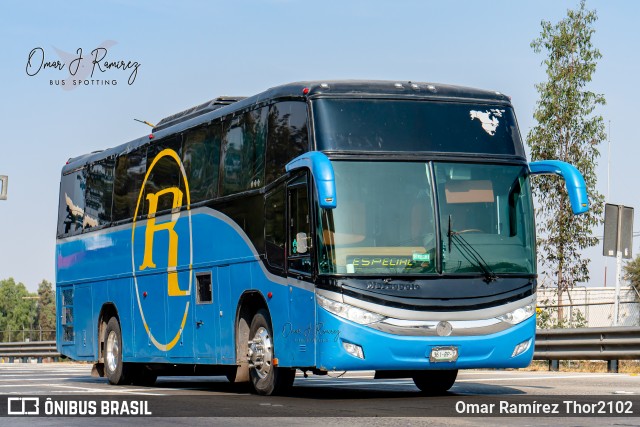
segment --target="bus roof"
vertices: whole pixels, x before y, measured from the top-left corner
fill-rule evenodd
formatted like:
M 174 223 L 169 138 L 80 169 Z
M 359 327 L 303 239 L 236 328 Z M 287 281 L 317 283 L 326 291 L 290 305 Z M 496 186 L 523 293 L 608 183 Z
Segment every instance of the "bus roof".
M 325 81 L 307 81 L 291 83 L 274 87 L 251 97 L 220 97 L 162 119 L 152 131 L 154 140 L 182 131 L 239 110 L 263 104 L 274 99 L 296 99 L 304 100 L 319 97 L 379 97 L 440 100 L 463 100 L 493 102 L 510 104 L 510 98 L 499 92 L 445 84 L 405 81 L 349 80 L 329 80 Z M 146 135 L 115 147 L 71 158 L 62 169 L 63 174 L 98 160 L 128 152 L 150 141 L 150 136 Z

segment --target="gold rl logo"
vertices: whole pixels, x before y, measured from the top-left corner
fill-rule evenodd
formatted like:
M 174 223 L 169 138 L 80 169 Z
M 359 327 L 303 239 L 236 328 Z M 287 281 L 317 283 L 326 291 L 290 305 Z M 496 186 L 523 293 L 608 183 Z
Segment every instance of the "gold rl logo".
M 154 239 L 157 232 L 164 231 L 168 232 L 167 285 L 167 295 L 171 297 L 179 297 L 190 296 L 191 292 L 193 276 L 191 271 L 193 259 L 192 242 L 192 232 L 189 185 L 185 170 L 180 158 L 174 150 L 164 148 L 154 159 L 148 169 L 141 187 L 134 216 L 132 228 L 132 272 L 135 288 L 138 307 L 142 322 L 150 340 L 159 350 L 168 351 L 172 349 L 180 339 L 187 319 L 190 303 L 189 298 L 175 299 L 171 306 L 184 305 L 184 310 L 179 324 L 169 321 L 161 326 L 155 325 L 153 331 L 146 318 L 138 284 L 137 272 L 147 269 L 152 269 L 157 267 L 153 259 Z M 184 189 L 184 193 L 179 187 L 168 187 L 160 190 L 155 193 L 147 193 L 148 210 L 146 228 L 144 236 L 144 250 L 143 259 L 140 265 L 136 264 L 135 245 L 137 218 L 141 208 L 141 204 L 147 181 L 153 169 L 159 161 L 166 157 L 168 162 L 175 162 L 175 167 L 180 170 Z M 188 286 L 186 290 L 181 289 L 178 282 L 178 255 L 179 235 L 175 228 L 180 217 L 183 203 L 186 197 L 186 214 L 188 222 L 189 256 Z M 170 219 L 161 223 L 156 223 L 156 216 L 160 200 L 172 196 L 172 208 Z M 160 342 L 154 335 L 155 328 L 160 329 L 162 335 L 166 332 L 167 342 Z M 188 248 L 183 247 L 183 253 Z M 186 244 L 182 239 L 182 246 Z
M 145 238 L 144 257 L 139 269 L 155 268 L 156 264 L 153 261 L 153 257 L 154 237 L 156 232 L 164 230 L 168 231 L 169 235 L 168 256 L 168 263 L 167 267 L 168 275 L 168 296 L 184 296 L 189 295 L 188 291 L 180 290 L 178 283 L 178 275 L 176 269 L 178 261 L 178 235 L 174 229 L 176 223 L 180 216 L 179 210 L 182 205 L 183 193 L 179 188 L 174 187 L 170 187 L 154 193 L 147 194 L 146 198 L 149 205 L 148 220 L 146 229 Z M 172 211 L 171 220 L 160 224 L 156 223 L 156 215 L 159 197 L 169 194 L 173 196 Z

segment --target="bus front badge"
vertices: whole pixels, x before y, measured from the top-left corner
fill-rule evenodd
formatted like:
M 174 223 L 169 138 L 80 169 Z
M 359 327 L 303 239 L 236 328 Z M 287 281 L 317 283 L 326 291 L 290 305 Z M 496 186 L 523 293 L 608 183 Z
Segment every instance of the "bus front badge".
M 451 335 L 453 329 L 452 325 L 448 322 L 446 321 L 442 321 L 437 324 L 436 331 L 439 336 L 447 336 Z

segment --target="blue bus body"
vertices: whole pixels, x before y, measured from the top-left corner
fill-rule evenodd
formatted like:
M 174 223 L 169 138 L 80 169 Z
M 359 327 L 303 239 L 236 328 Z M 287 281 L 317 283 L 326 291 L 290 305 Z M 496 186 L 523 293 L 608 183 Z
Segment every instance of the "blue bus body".
M 230 283 L 251 283 L 250 289 L 265 295 L 270 312 L 282 315 L 272 315 L 275 343 L 280 350 L 279 357 L 281 366 L 316 367 L 329 370 L 424 369 L 429 367 L 428 356 L 431 348 L 456 344 L 462 346 L 457 362 L 447 366 L 461 369 L 527 367 L 532 357 L 533 347 L 516 358 L 511 358 L 512 351 L 519 342 L 533 339 L 535 332 L 534 316 L 511 330 L 481 337 L 440 337 L 427 340 L 419 337 L 402 337 L 378 331 L 342 319 L 316 306 L 314 289 L 295 280 L 288 281 L 270 274 L 262 265 L 243 232 L 228 218 L 214 211 L 204 209 L 192 213 L 193 228 L 199 230 L 193 241 L 194 256 L 192 274 L 212 270 L 214 297 L 214 304 L 197 307 L 194 294 L 183 297 L 170 297 L 160 287 L 166 280 L 166 272 L 152 272 L 138 277 L 138 291 L 131 275 L 131 230 L 127 228 L 100 235 L 90 242 L 79 239 L 58 246 L 58 307 L 70 307 L 62 302 L 62 294 L 67 288 L 64 284 L 73 283 L 73 298 L 82 304 L 73 305 L 75 340 L 67 342 L 58 337 L 61 352 L 75 360 L 93 361 L 97 359 L 98 349 L 96 338 L 99 315 L 105 301 L 123 309 L 117 311 L 123 325 L 124 355 L 130 362 L 236 364 L 233 331 L 238 302 L 247 288 L 235 287 Z M 363 360 L 351 357 L 341 345 L 345 341 L 361 344 L 372 356 Z M 169 343 L 182 328 L 179 341 L 170 349 L 162 350 L 153 344 L 142 319 L 142 312 L 154 336 L 163 344 Z M 208 259 L 210 251 L 198 250 L 216 240 L 222 242 L 217 259 Z M 77 253 L 83 253 L 82 269 L 64 268 L 65 263 Z M 188 281 L 189 270 L 186 266 L 179 275 Z M 156 245 L 167 245 L 166 240 L 159 236 Z M 177 227 L 189 228 L 186 220 Z M 186 250 L 181 256 L 189 257 Z M 206 318 L 201 326 L 196 324 Z M 183 326 L 185 311 L 187 319 Z M 163 261 L 161 254 L 158 263 Z
M 575 214 L 588 209 L 583 180 L 575 168 L 561 162 L 527 163 L 519 139 L 506 151 L 475 152 L 464 147 L 418 151 L 409 142 L 395 154 L 382 128 L 376 148 L 365 147 L 365 142 L 341 141 L 328 97 L 335 96 L 342 112 L 344 98 L 375 98 L 375 108 L 391 99 L 415 99 L 423 102 L 474 103 L 463 111 L 476 131 L 492 141 L 511 103 L 501 94 L 450 87 L 417 84 L 412 93 L 395 93 L 398 84 L 379 82 L 294 83 L 251 98 L 209 104 L 201 113 L 172 118 L 156 127 L 152 135 L 104 152 L 73 159 L 63 169 L 56 259 L 57 341 L 59 352 L 75 360 L 92 361 L 114 383 L 124 383 L 124 368 L 132 379 L 140 369 L 157 374 L 185 371 L 226 375 L 233 381 L 253 381 L 258 393 L 271 394 L 282 383 L 293 382 L 293 368 L 323 373 L 332 370 L 375 370 L 383 377 L 413 377 L 420 389 L 428 388 L 419 376 L 432 371 L 455 372 L 459 369 L 527 367 L 534 354 L 536 283 L 533 214 L 527 179 L 534 173 L 553 173 L 568 177 L 568 188 Z M 305 129 L 293 128 L 293 112 L 281 113 L 294 100 L 304 106 Z M 465 214 L 478 220 L 478 212 L 497 212 L 495 220 L 485 219 L 476 226 L 458 226 Z M 427 224 L 429 229 L 412 243 L 390 244 L 397 235 L 409 236 Z M 426 196 L 427 214 L 409 215 L 411 202 Z M 213 169 L 196 165 L 203 152 L 217 163 Z M 396 207 L 392 217 L 379 208 L 381 199 Z M 298 151 L 286 147 L 295 135 L 303 141 Z M 505 141 L 519 138 L 514 120 Z M 395 178 L 403 185 L 388 187 L 384 183 Z M 245 163 L 255 171 L 243 179 Z M 208 128 L 219 122 L 219 136 Z M 500 259 L 517 252 L 514 262 Z M 357 189 L 348 187 L 363 178 Z M 283 141 L 280 151 L 271 148 Z

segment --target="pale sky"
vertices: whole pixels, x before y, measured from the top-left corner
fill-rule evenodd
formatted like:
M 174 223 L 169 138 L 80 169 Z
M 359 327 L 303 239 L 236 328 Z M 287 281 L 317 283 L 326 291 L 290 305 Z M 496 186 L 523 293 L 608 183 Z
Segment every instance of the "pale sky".
M 0 2 L 0 39 L 2 59 L 0 63 L 0 126 L 4 131 L 0 149 L 0 175 L 9 175 L 8 200 L 0 202 L 0 279 L 13 277 L 33 291 L 43 278 L 55 282 L 54 255 L 60 170 L 69 157 L 115 146 L 148 133 L 150 128 L 132 119 L 154 121 L 221 95 L 252 95 L 276 85 L 300 80 L 369 79 L 447 83 L 500 91 L 511 96 L 524 138 L 534 123 L 532 117 L 537 97 L 534 84 L 544 80 L 543 56 L 535 54 L 529 45 L 539 34 L 541 19 L 556 22 L 564 17 L 568 8 L 576 8 L 579 0 L 497 1 L 306 1 L 298 0 L 242 1 L 71 1 L 32 1 L 12 0 Z M 607 105 L 597 110 L 611 126 L 610 182 L 607 186 L 608 143 L 602 144 L 597 187 L 613 203 L 636 207 L 634 230 L 640 230 L 640 191 L 636 175 L 640 156 L 640 138 L 637 133 L 640 65 L 640 1 L 589 0 L 586 6 L 599 12 L 593 42 L 603 55 L 589 89 L 605 94 Z M 133 84 L 128 84 L 133 69 L 94 70 L 94 80 L 117 80 L 117 85 L 58 86 L 53 83 L 69 74 L 49 67 L 32 76 L 27 74 L 28 53 L 39 47 L 44 51 L 45 61 L 69 61 L 80 47 L 86 57 L 97 46 L 107 47 L 107 60 L 139 63 Z M 601 257 L 601 246 L 586 252 L 591 259 L 591 286 L 602 286 L 608 264 L 607 287 L 614 284 L 615 259 Z M 633 251 L 640 251 L 640 237 L 634 239 Z

